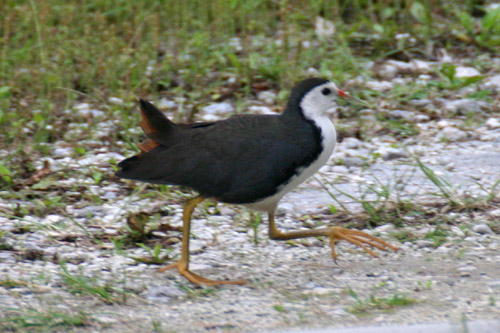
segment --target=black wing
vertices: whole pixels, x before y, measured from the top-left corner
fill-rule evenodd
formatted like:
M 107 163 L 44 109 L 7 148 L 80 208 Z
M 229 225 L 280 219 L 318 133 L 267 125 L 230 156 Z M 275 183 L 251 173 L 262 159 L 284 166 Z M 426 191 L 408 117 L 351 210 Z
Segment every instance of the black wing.
M 305 121 L 299 122 L 287 122 L 281 116 L 250 116 L 236 117 L 199 127 L 186 125 L 167 145 L 162 144 L 151 150 L 123 161 L 119 166 L 123 169 L 116 174 L 120 177 L 155 183 L 180 185 L 190 187 L 206 197 L 213 197 L 223 202 L 234 203 L 250 203 L 274 194 L 279 186 L 285 183 L 296 173 L 297 169 L 313 162 L 321 152 L 318 130 L 311 124 Z

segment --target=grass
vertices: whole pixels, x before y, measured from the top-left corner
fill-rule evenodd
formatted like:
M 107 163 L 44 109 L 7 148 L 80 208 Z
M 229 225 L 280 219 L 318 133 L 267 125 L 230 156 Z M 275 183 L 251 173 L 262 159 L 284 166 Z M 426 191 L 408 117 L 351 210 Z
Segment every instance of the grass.
M 447 241 L 448 237 L 450 234 L 450 232 L 439 226 L 436 226 L 433 230 L 424 235 L 425 239 L 433 241 L 435 247 L 438 247 Z
M 357 315 L 366 315 L 375 310 L 392 311 L 399 307 L 403 307 L 415 304 L 417 301 L 408 297 L 404 294 L 396 293 L 388 297 L 384 297 L 380 298 L 373 295 L 371 295 L 366 299 L 361 299 L 353 289 L 349 288 L 348 292 L 351 297 L 355 299 L 355 304 L 345 310 L 351 313 Z
M 382 181 L 372 172 L 368 172 L 369 179 L 358 181 L 358 192 L 354 194 L 341 190 L 334 182 L 324 178 L 315 177 L 316 180 L 340 208 L 340 210 L 333 204 L 328 207 L 333 216 L 340 213 L 351 217 L 346 220 L 363 221 L 362 226 L 376 227 L 385 224 L 392 224 L 398 227 L 404 227 L 408 220 L 423 219 L 429 224 L 437 225 L 433 231 L 423 237 L 433 241 L 437 247 L 447 240 L 448 231 L 438 224 L 449 222 L 446 213 L 451 211 L 472 213 L 478 210 L 485 210 L 497 207 L 498 201 L 498 189 L 500 185 L 500 178 L 488 186 L 476 181 L 477 189 L 462 192 L 459 186 L 454 185 L 444 177 L 439 175 L 430 167 L 422 162 L 417 156 L 412 156 L 416 164 L 404 165 L 406 167 L 394 166 L 392 176 Z M 421 184 L 415 189 L 406 190 L 414 180 L 416 171 L 421 171 L 424 177 L 434 186 L 436 190 L 426 190 L 425 194 L 420 192 Z M 406 230 L 396 230 L 390 234 L 402 242 L 416 240 L 416 236 Z M 418 198 L 424 199 L 426 194 L 441 199 L 430 202 Z M 339 198 L 337 192 L 350 200 L 351 207 L 346 204 L 345 199 Z M 353 203 L 357 204 L 357 209 L 352 208 Z
M 6 139 L 11 142 L 16 139 L 11 135 L 23 126 L 23 119 L 33 120 L 33 133 L 37 142 L 51 142 L 60 135 L 55 129 L 47 129 L 47 124 L 53 124 L 61 114 L 61 109 L 81 99 L 104 105 L 109 96 L 120 97 L 126 105 L 121 111 L 127 118 L 130 111 L 129 104 L 136 96 L 159 96 L 171 91 L 172 95 L 199 99 L 217 95 L 217 87 L 224 86 L 228 77 L 238 77 L 236 94 L 247 95 L 255 92 L 255 83 L 263 81 L 288 89 L 297 79 L 306 75 L 308 68 L 315 68 L 319 75 L 334 78 L 339 81 L 365 73 L 363 63 L 369 60 L 391 56 L 407 57 L 411 54 L 426 53 L 429 45 L 438 43 L 443 47 L 457 47 L 441 42 L 443 35 L 459 47 L 472 44 L 492 49 L 499 44 L 498 9 L 478 20 L 472 17 L 466 3 L 461 6 L 448 0 L 379 3 L 365 0 L 352 3 L 333 0 L 306 2 L 284 0 L 275 2 L 259 0 L 234 0 L 229 5 L 223 0 L 204 2 L 154 1 L 139 3 L 116 1 L 89 1 L 84 4 L 74 1 L 51 0 L 43 2 L 28 0 L 8 0 L 4 7 L 0 28 L 0 36 L 3 42 L 0 51 L 0 122 L 6 131 Z M 335 23 L 336 34 L 326 40 L 313 34 L 315 18 L 320 14 Z M 406 32 L 410 33 L 410 38 L 394 38 Z M 19 112 L 6 112 L 12 107 Z
M 262 214 L 258 213 L 250 212 L 248 222 L 249 227 L 252 229 L 253 233 L 253 244 L 257 246 L 259 242 L 258 231 L 260 223 L 261 225 L 262 219 Z
M 60 263 L 60 275 L 63 280 L 64 284 L 68 287 L 70 292 L 74 294 L 87 295 L 98 298 L 107 304 L 122 303 L 126 302 L 127 294 L 124 289 L 117 288 L 109 284 L 99 282 L 99 277 L 95 276 L 91 278 L 88 277 L 83 274 L 83 270 L 80 270 L 78 274 L 74 274 L 70 272 L 65 263 Z
M 217 292 L 220 289 L 213 287 L 199 287 L 201 286 L 194 287 L 191 285 L 187 284 L 183 284 L 178 286 L 180 289 L 185 291 L 188 299 L 193 299 L 201 297 L 206 297 Z
M 91 320 L 88 314 L 81 312 L 63 312 L 49 311 L 34 309 L 7 309 L 7 310 L 1 318 L 0 316 L 0 330 L 7 332 L 20 332 L 35 331 L 42 332 L 66 330 L 65 331 L 78 327 L 82 327 L 90 325 Z
M 412 179 L 414 172 L 400 169 L 395 166 L 392 177 L 388 178 L 387 182 L 382 182 L 374 173 L 370 174 L 374 181 L 357 184 L 359 189 L 357 194 L 351 194 L 341 190 L 330 181 L 324 178 L 321 181 L 316 178 L 323 188 L 330 196 L 342 209 L 346 213 L 350 215 L 359 215 L 350 210 L 334 192 L 340 193 L 361 207 L 363 218 L 369 226 L 373 227 L 387 223 L 391 223 L 401 227 L 405 217 L 411 215 L 417 215 L 421 214 L 422 207 L 414 201 L 414 196 L 405 197 L 401 194 Z M 329 211 L 338 211 L 335 207 L 331 206 Z
M 436 188 L 438 192 L 428 192 L 430 194 L 443 199 L 447 204 L 449 208 L 447 210 L 453 209 L 458 211 L 463 210 L 471 210 L 483 207 L 488 207 L 498 198 L 498 188 L 500 185 L 500 178 L 495 181 L 488 189 L 483 184 L 477 183 L 478 188 L 484 193 L 481 195 L 473 195 L 466 192 L 464 193 L 460 193 L 457 187 L 445 178 L 440 176 L 429 167 L 423 163 L 418 157 L 415 157 L 416 164 L 425 176 Z
M 162 245 L 156 243 L 153 249 L 144 244 L 140 243 L 138 245 L 148 253 L 149 257 L 137 257 L 129 256 L 133 259 L 138 262 L 149 264 L 155 264 L 159 265 L 163 264 L 172 259 L 169 255 L 172 250 L 171 248 L 164 251 L 162 251 Z M 161 253 L 165 252 L 164 254 Z

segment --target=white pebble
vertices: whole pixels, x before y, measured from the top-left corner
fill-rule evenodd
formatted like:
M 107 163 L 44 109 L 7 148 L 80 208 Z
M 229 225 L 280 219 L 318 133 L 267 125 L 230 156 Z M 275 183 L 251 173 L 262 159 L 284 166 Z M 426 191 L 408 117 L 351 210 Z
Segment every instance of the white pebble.
M 250 106 L 248 110 L 252 113 L 255 114 L 276 114 L 268 107 L 264 106 L 260 106 L 252 105 L 254 106 Z
M 482 234 L 494 234 L 490 227 L 486 224 L 484 223 L 480 223 L 482 224 L 477 224 L 472 227 L 471 230 L 477 233 Z
M 119 105 L 123 105 L 124 103 L 122 99 L 117 97 L 110 97 L 109 96 L 108 101 L 110 104 Z
M 482 88 L 485 89 L 490 89 L 496 91 L 496 92 L 500 92 L 500 74 L 487 78 L 482 84 Z
M 486 121 L 485 125 L 490 129 L 495 129 L 500 128 L 500 119 L 496 118 L 490 118 Z
M 215 103 L 205 107 L 202 109 L 205 113 L 210 114 L 222 114 L 231 112 L 235 111 L 232 105 L 228 103 L 222 102 L 224 103 Z
M 479 71 L 472 67 L 464 67 L 460 66 L 455 68 L 455 77 L 458 78 L 466 78 L 476 76 L 482 75 L 481 74 Z
M 271 91 L 262 91 L 257 94 L 258 101 L 259 100 L 267 104 L 274 104 L 276 99 L 276 94 Z

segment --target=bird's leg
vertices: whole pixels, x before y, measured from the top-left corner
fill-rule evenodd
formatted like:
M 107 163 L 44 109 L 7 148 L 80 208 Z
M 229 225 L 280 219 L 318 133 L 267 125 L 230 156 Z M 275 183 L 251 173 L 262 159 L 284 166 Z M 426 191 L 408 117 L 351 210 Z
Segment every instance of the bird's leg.
M 335 249 L 335 243 L 341 240 L 345 240 L 353 244 L 362 248 L 366 252 L 372 256 L 377 257 L 376 253 L 369 249 L 366 245 L 385 251 L 390 250 L 398 251 L 398 248 L 383 240 L 358 230 L 352 230 L 340 227 L 333 227 L 307 230 L 303 230 L 284 232 L 279 231 L 275 225 L 274 212 L 269 214 L 269 235 L 272 240 L 285 240 L 309 237 L 325 236 L 330 238 L 330 244 L 334 261 L 336 262 L 337 256 Z
M 183 230 L 181 254 L 181 259 L 177 262 L 159 269 L 158 272 L 164 272 L 172 268 L 177 268 L 180 274 L 187 278 L 191 282 L 197 285 L 202 284 L 211 286 L 214 285 L 227 284 L 240 285 L 246 282 L 242 280 L 231 281 L 221 280 L 211 280 L 194 273 L 189 270 L 189 248 L 191 216 L 197 204 L 201 203 L 205 198 L 201 196 L 198 196 L 187 201 L 184 206 L 183 211 Z

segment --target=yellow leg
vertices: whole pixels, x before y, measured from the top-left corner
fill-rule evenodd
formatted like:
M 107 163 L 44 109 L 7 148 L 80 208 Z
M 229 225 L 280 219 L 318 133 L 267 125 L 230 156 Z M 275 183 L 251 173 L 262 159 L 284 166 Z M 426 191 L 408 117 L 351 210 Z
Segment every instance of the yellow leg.
M 158 272 L 165 272 L 165 271 L 173 268 L 177 268 L 180 274 L 187 278 L 191 282 L 198 285 L 203 284 L 211 286 L 225 284 L 240 285 L 246 282 L 242 280 L 231 281 L 221 280 L 212 280 L 208 279 L 189 271 L 189 251 L 190 229 L 190 222 L 192 213 L 197 205 L 205 199 L 204 197 L 198 196 L 187 201 L 183 210 L 183 232 L 181 253 L 181 257 L 178 262 L 159 269 Z
M 384 251 L 391 250 L 397 251 L 398 248 L 381 239 L 378 238 L 361 231 L 348 229 L 340 227 L 333 227 L 308 230 L 302 230 L 286 232 L 282 232 L 277 229 L 275 224 L 274 213 L 269 213 L 269 235 L 272 240 L 285 240 L 309 237 L 325 236 L 330 238 L 330 244 L 334 261 L 336 262 L 337 256 L 335 249 L 335 243 L 341 240 L 345 240 L 353 244 L 362 248 L 366 252 L 372 256 L 377 257 L 376 253 L 365 246 L 367 245 Z

